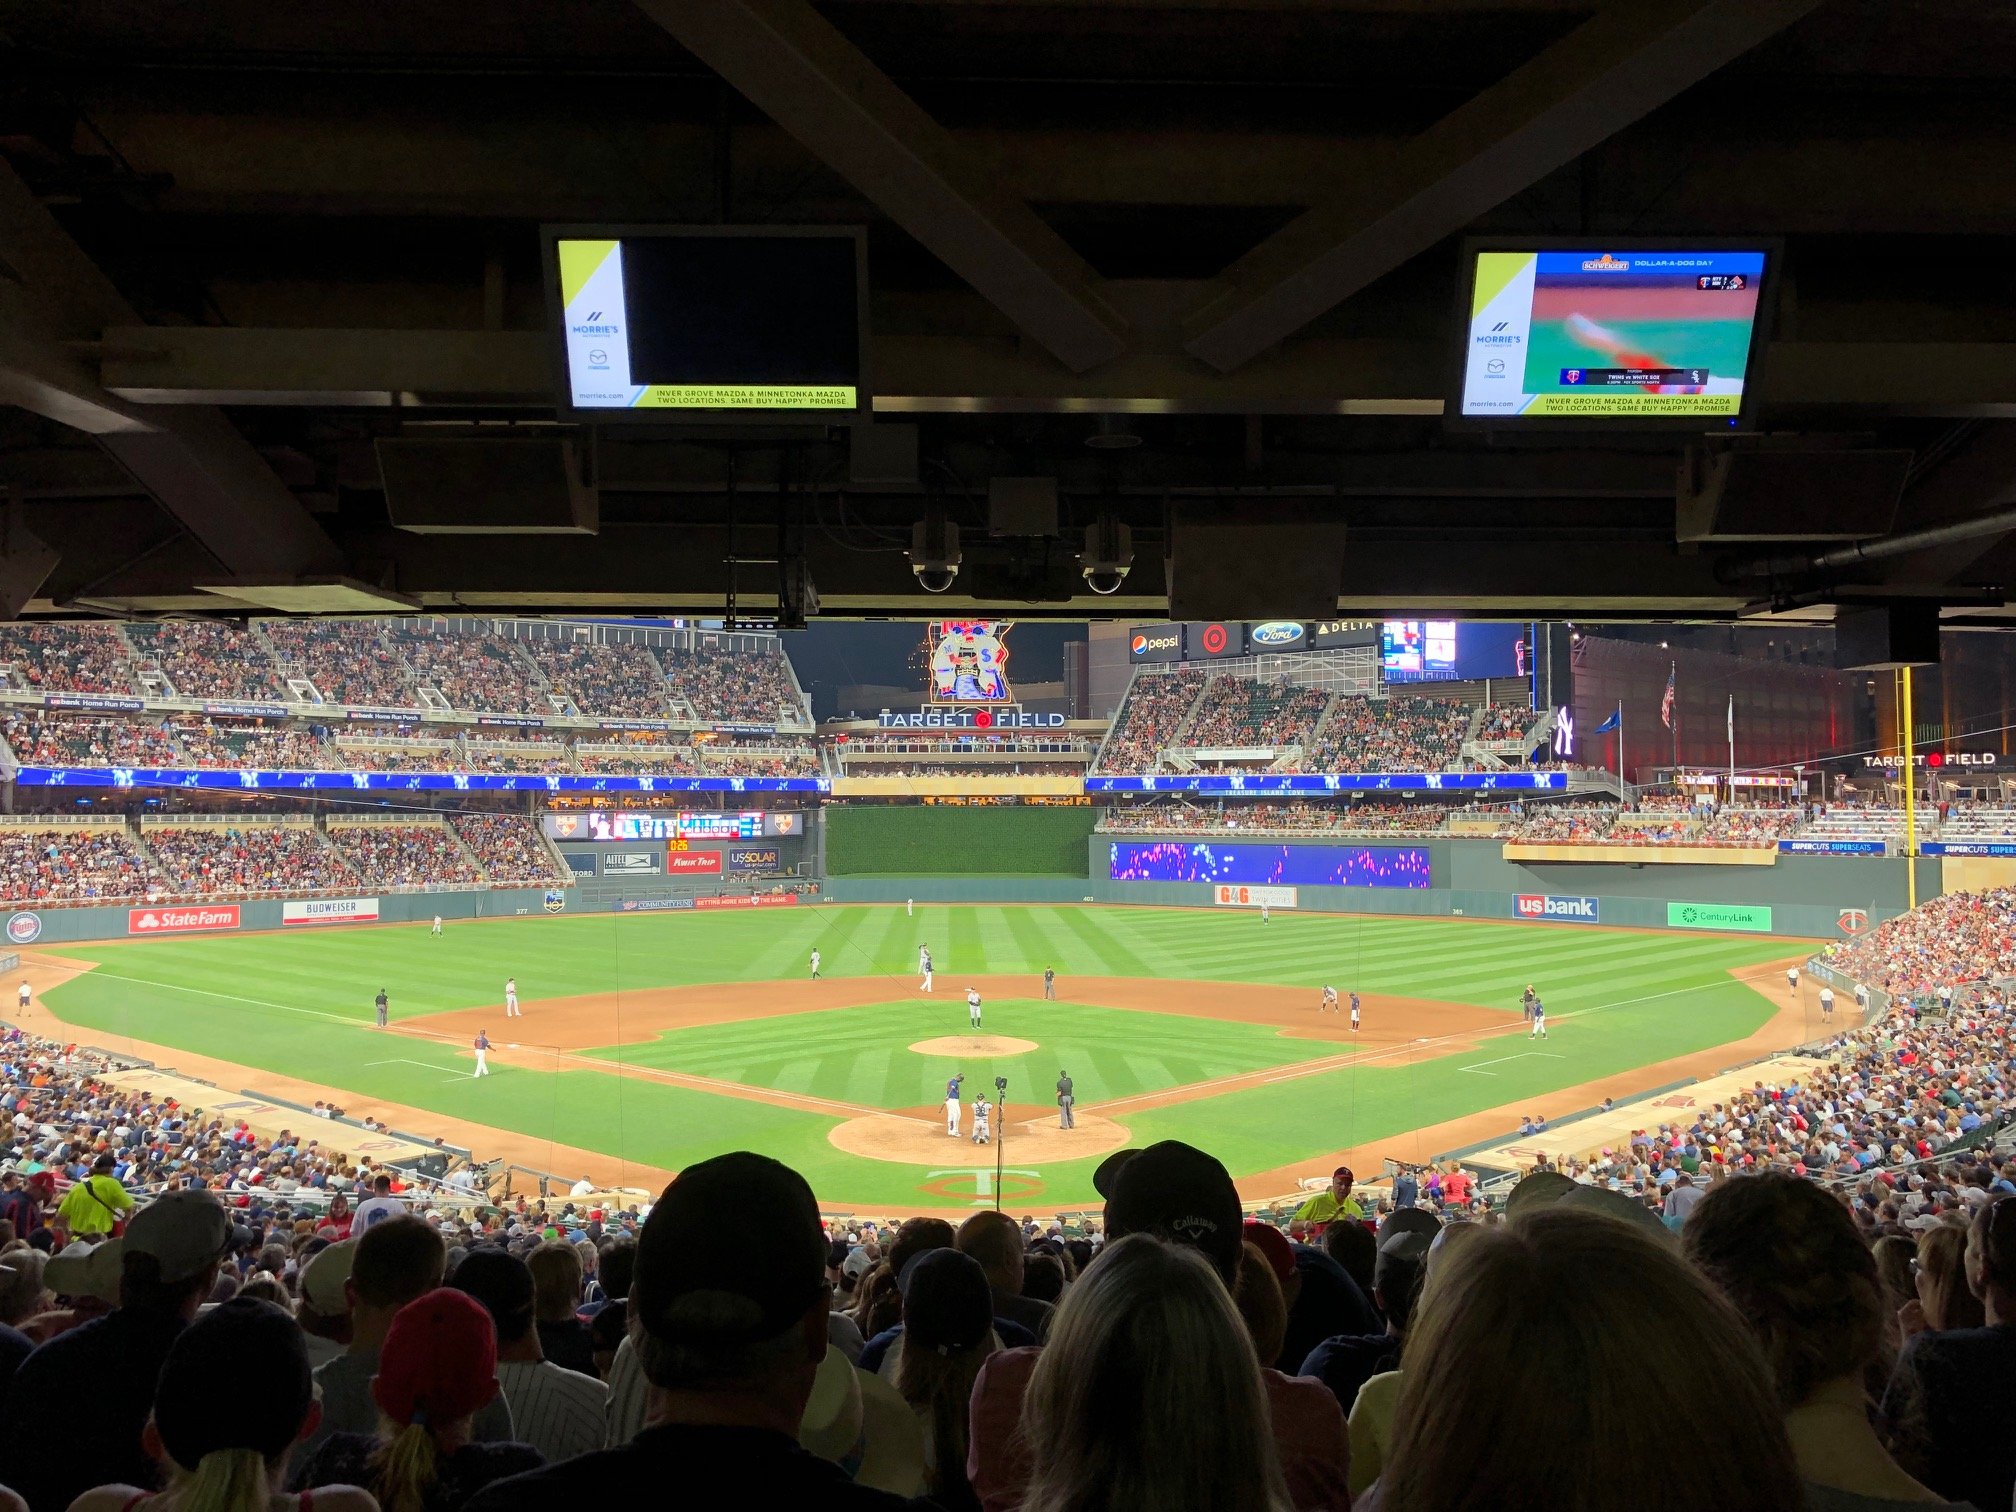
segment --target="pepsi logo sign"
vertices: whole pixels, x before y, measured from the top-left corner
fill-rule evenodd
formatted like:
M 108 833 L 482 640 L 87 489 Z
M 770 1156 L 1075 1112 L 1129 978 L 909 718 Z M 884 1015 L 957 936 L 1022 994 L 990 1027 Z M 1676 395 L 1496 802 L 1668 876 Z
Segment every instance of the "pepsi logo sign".
M 1256 645 L 1273 646 L 1289 646 L 1301 641 L 1305 635 L 1305 626 L 1298 622 L 1267 622 L 1252 628 L 1249 632 L 1249 640 Z

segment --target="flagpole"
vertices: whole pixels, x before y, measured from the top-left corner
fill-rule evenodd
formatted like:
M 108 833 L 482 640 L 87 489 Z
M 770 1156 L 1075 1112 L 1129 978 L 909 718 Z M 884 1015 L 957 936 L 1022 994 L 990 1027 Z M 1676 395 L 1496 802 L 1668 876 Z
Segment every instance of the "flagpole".
M 1729 753 L 1729 782 L 1728 801 L 1730 805 L 1734 806 L 1736 795 L 1735 786 L 1736 768 L 1734 744 L 1733 691 L 1729 696 L 1727 726 Z
M 1669 665 L 1669 689 L 1673 691 L 1670 725 L 1672 749 L 1672 768 L 1676 784 L 1680 771 L 1678 757 L 1678 728 L 1680 720 L 1677 698 L 1677 659 Z

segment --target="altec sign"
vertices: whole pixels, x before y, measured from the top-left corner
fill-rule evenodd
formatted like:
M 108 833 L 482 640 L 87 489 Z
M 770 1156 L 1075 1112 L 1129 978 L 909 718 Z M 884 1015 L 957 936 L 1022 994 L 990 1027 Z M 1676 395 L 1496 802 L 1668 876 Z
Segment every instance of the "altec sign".
M 1577 921 L 1594 923 L 1598 921 L 1600 912 L 1600 900 L 1594 897 L 1521 894 L 1514 897 L 1514 916 L 1521 919 Z
M 240 927 L 240 908 L 236 905 L 203 907 L 157 907 L 129 909 L 128 931 L 130 935 L 140 935 L 236 929 Z

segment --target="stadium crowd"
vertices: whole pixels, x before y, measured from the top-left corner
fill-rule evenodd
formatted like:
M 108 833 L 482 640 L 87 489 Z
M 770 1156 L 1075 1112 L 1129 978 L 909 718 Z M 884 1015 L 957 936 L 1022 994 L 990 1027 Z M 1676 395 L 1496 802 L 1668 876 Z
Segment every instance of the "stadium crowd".
M 132 846 L 123 827 L 80 826 L 42 829 L 11 827 L 0 829 L 0 902 L 10 905 L 139 897 L 160 885 L 159 875 Z
M 1520 706 L 1490 705 L 1486 707 L 1474 738 L 1481 741 L 1509 741 L 1522 739 L 1537 721 L 1537 716 L 1530 707 Z
M 386 640 L 406 660 L 416 686 L 435 688 L 455 709 L 496 712 L 550 711 L 551 703 L 537 686 L 537 672 L 517 650 L 514 642 L 499 636 L 436 627 L 420 628 L 395 622 L 387 627 Z
M 136 691 L 128 648 L 118 625 L 106 623 L 0 623 L 0 668 L 4 668 L 5 686 L 39 693 L 66 692 L 96 694 L 131 695 Z
M 1285 679 L 1265 681 L 1235 676 L 1215 676 L 1208 681 L 1185 740 L 1189 746 L 1204 748 L 1262 747 L 1274 748 L 1306 741 L 1329 702 L 1329 695 L 1320 689 L 1292 687 Z
M 555 862 L 538 831 L 536 820 L 524 815 L 464 815 L 456 816 L 452 822 L 463 844 L 474 854 L 492 882 L 519 881 L 551 882 L 556 874 Z
M 11 713 L 0 728 L 17 760 L 23 764 L 95 766 L 173 766 L 177 750 L 158 719 L 117 719 L 60 712 Z
M 1098 757 L 1097 770 L 1106 773 L 1147 773 L 1158 769 L 1161 752 L 1173 743 L 1204 688 L 1206 673 L 1187 669 L 1152 677 L 1135 677 Z
M 332 824 L 326 834 L 365 886 L 416 887 L 432 884 L 470 883 L 482 880 L 475 862 L 460 847 L 453 832 L 444 824 L 351 824 Z
M 357 878 L 342 858 L 311 825 L 148 825 L 142 836 L 176 891 L 186 894 L 207 895 L 335 889 L 357 885 Z
M 1449 700 L 1398 696 L 1376 699 L 1352 695 L 1338 698 L 1302 763 L 1303 770 L 1315 772 L 1438 771 L 1457 766 L 1471 708 Z
M 1831 944 L 1825 953 L 1831 965 L 1893 995 L 1914 995 L 1933 991 L 1943 984 L 2016 976 L 2016 888 L 1994 888 L 1982 891 L 1949 893 L 1882 923 L 1854 939 Z
M 699 720 L 775 725 L 788 713 L 799 719 L 805 718 L 803 698 L 796 689 L 789 665 L 781 654 L 757 655 L 715 646 L 703 645 L 665 657 L 663 668 L 671 698 L 683 702 Z
M 563 644 L 536 640 L 525 643 L 525 650 L 555 690 L 568 698 L 580 712 L 631 718 L 665 719 L 668 711 L 666 683 L 657 660 L 646 646 L 599 644 Z
M 211 621 L 130 622 L 123 627 L 142 671 L 157 670 L 167 679 L 177 697 L 271 701 L 282 696 L 270 654 L 249 629 Z
M 265 632 L 281 658 L 283 670 L 308 679 L 326 702 L 352 706 L 398 708 L 417 708 L 419 701 L 401 657 L 387 645 L 378 624 L 372 620 L 276 620 L 265 624 Z
M 309 729 L 259 722 L 222 721 L 206 718 L 170 721 L 167 729 L 179 755 L 176 765 L 215 769 L 306 770 L 331 770 L 338 764 L 324 740 Z

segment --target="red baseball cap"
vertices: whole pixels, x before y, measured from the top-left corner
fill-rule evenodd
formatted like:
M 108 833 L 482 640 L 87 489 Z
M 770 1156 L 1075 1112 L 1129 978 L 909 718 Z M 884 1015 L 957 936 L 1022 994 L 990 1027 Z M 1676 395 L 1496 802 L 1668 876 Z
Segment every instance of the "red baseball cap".
M 382 1347 L 372 1393 L 385 1415 L 403 1426 L 419 1421 L 438 1428 L 468 1418 L 496 1396 L 496 1332 L 489 1312 L 468 1293 L 441 1287 L 406 1305 L 395 1317 Z
M 1292 1245 L 1287 1236 L 1273 1225 L 1248 1219 L 1242 1226 L 1242 1240 L 1258 1247 L 1277 1279 L 1285 1281 L 1295 1274 L 1296 1266 Z

